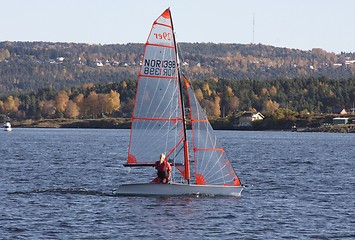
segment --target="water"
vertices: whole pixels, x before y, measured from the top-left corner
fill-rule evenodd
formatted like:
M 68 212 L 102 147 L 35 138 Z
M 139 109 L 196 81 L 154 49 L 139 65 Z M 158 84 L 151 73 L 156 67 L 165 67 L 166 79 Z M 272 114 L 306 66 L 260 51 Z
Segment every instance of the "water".
M 242 194 L 242 198 L 224 197 L 120 197 L 112 193 L 119 183 L 150 179 L 154 177 L 154 169 L 144 174 L 139 169 L 134 169 L 130 172 L 122 166 L 126 158 L 129 130 L 61 129 L 15 129 L 11 132 L 0 132 L 0 239 L 157 239 L 162 238 L 183 239 L 355 239 L 355 135 L 348 134 L 272 132 L 256 132 L 218 131 L 217 134 L 231 159 L 241 180 L 249 186 Z

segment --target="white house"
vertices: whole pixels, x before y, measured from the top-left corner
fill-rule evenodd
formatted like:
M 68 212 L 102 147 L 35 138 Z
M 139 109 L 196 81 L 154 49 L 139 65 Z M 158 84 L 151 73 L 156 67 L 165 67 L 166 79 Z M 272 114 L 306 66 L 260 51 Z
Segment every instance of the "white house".
M 260 112 L 255 113 L 251 112 L 244 112 L 239 118 L 239 122 L 238 127 L 252 127 L 252 122 L 262 120 L 265 118 Z

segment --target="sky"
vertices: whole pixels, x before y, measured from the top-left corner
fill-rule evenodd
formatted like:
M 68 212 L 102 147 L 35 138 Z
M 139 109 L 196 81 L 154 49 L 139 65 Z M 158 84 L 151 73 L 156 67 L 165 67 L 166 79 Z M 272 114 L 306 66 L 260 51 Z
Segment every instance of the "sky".
M 355 0 L 226 0 L 80 0 L 0 0 L 0 41 L 28 41 L 67 42 L 97 44 L 145 43 L 153 22 L 166 8 L 170 7 L 172 14 L 177 42 L 209 42 L 220 43 L 261 44 L 305 50 L 310 50 L 314 48 L 321 48 L 329 52 L 355 52 Z

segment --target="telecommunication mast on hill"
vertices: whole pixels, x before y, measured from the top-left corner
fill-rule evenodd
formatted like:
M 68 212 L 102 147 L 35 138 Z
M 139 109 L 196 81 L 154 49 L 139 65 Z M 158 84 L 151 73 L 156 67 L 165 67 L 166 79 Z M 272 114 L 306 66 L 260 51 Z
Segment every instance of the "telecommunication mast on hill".
M 254 45 L 255 41 L 254 43 L 255 31 L 255 13 L 253 13 L 253 40 L 252 42 Z

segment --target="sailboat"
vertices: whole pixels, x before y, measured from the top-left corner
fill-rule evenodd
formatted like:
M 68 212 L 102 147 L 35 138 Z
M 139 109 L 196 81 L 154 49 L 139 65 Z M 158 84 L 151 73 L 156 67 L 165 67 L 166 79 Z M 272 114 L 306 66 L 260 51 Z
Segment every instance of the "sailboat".
M 3 126 L 4 127 L 4 131 L 12 131 L 12 128 L 10 122 L 6 121 Z
M 218 142 L 215 134 L 186 77 L 181 73 L 171 13 L 169 7 L 155 20 L 146 43 L 138 79 L 134 110 L 133 110 L 127 161 L 123 166 L 130 167 L 147 167 L 151 171 L 160 154 L 164 153 L 173 168 L 172 179 L 168 184 L 158 183 L 133 183 L 120 185 L 116 190 L 115 194 L 147 196 L 149 195 L 164 196 L 191 195 L 240 196 L 244 187 L 241 183 L 230 161 L 227 157 L 223 148 Z M 191 124 L 191 137 L 188 136 L 186 126 L 187 116 L 184 112 L 188 113 Z M 185 109 L 183 97 L 188 95 L 188 105 Z M 183 95 L 183 84 L 186 90 Z M 192 155 L 193 159 L 189 160 Z

